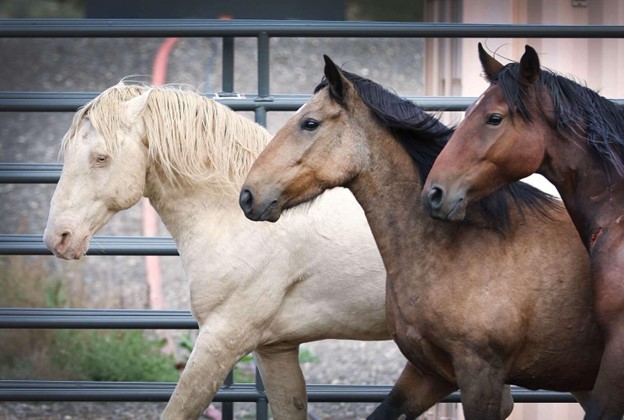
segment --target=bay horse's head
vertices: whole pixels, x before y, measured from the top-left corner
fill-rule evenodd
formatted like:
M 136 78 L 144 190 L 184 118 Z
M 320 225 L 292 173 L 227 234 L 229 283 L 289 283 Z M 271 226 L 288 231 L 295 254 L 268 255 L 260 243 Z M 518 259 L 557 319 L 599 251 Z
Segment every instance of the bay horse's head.
M 487 89 L 467 111 L 464 120 L 459 124 L 451 138 L 436 160 L 423 188 L 423 201 L 433 217 L 451 221 L 460 221 L 464 219 L 467 206 L 472 202 L 488 195 L 506 185 L 536 172 L 544 160 L 548 133 L 552 128 L 552 121 L 546 112 L 550 107 L 550 99 L 535 88 L 541 73 L 539 59 L 534 49 L 527 45 L 520 62 L 504 66 L 485 52 L 479 43 L 479 56 L 486 78 L 491 83 Z M 515 106 L 510 106 L 510 93 L 519 96 Z M 509 84 L 514 84 L 515 88 L 510 89 Z
M 364 137 L 367 129 L 367 115 L 370 122 L 370 111 L 359 101 L 354 101 L 357 93 L 335 64 L 325 55 L 324 74 L 328 84 L 319 90 L 314 95 L 276 134 L 254 163 L 241 190 L 239 203 L 246 216 L 252 220 L 277 221 L 284 210 L 313 199 L 328 189 L 346 184 L 358 174 L 359 169 L 369 156 L 364 143 L 357 140 Z
M 137 203 L 143 195 L 147 162 L 147 147 L 142 141 L 144 128 L 140 116 L 145 108 L 149 91 L 144 93 L 136 92 L 133 98 L 123 101 L 110 102 L 101 96 L 111 93 L 109 89 L 88 104 L 75 115 L 73 122 L 63 141 L 64 160 L 62 173 L 51 202 L 50 212 L 44 235 L 45 244 L 57 257 L 68 259 L 79 259 L 87 250 L 90 239 L 114 214 Z

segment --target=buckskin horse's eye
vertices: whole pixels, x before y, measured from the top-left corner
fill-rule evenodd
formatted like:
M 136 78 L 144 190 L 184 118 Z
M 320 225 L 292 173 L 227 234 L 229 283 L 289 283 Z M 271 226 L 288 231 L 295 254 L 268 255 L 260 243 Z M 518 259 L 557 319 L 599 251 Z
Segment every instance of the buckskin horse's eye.
M 310 118 L 303 121 L 302 125 L 301 123 L 301 128 L 308 131 L 313 131 L 317 129 L 319 127 L 320 123 L 316 120 Z
M 499 114 L 493 113 L 495 114 L 492 114 L 488 117 L 487 124 L 494 125 L 498 125 L 502 122 L 503 118 L 500 114 Z

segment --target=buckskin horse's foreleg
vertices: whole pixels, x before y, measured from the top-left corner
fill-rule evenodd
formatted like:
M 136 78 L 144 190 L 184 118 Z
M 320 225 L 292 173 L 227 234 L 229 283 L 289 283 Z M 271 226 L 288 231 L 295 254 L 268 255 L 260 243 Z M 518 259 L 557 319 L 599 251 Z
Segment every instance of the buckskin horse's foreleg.
M 183 419 L 196 420 L 210 403 L 223 382 L 228 373 L 241 358 L 256 346 L 252 338 L 243 341 L 234 339 L 230 328 L 220 331 L 210 330 L 205 325 L 200 328 L 198 336 L 185 368 L 165 409 L 161 415 L 161 419 Z
M 367 419 L 370 420 L 389 420 L 401 418 L 407 420 L 416 418 L 438 402 L 447 395 L 457 389 L 456 386 L 437 376 L 428 375 L 423 373 L 417 369 L 408 361 L 406 366 L 389 394 Z
M 587 411 L 587 410 L 591 395 L 591 391 L 575 391 L 570 393 L 572 394 L 572 395 L 583 409 L 583 410 Z
M 254 355 L 264 383 L 274 420 L 307 420 L 307 401 L 306 386 L 299 362 L 299 345 L 278 345 L 264 347 L 255 351 Z
M 490 363 L 473 355 L 472 357 L 468 357 L 454 363 L 457 380 L 461 394 L 462 405 L 466 420 L 499 420 L 505 415 L 505 411 L 502 406 L 505 386 L 505 372 L 502 368 L 497 368 Z

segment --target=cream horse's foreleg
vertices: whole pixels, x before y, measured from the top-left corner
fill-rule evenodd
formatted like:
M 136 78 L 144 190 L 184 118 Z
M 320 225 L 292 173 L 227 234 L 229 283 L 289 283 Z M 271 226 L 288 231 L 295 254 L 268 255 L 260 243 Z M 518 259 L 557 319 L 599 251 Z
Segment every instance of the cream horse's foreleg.
M 200 331 L 186 366 L 165 409 L 161 415 L 161 419 L 172 420 L 197 420 L 210 403 L 224 381 L 228 373 L 241 358 L 255 347 L 257 343 L 252 340 L 247 340 L 243 343 L 233 343 L 232 338 L 232 330 L 216 332 L 203 326 Z
M 305 380 L 298 360 L 299 346 L 287 347 L 274 347 L 268 346 L 253 352 L 264 383 L 272 413 L 275 420 L 305 420 L 307 416 L 307 397 Z

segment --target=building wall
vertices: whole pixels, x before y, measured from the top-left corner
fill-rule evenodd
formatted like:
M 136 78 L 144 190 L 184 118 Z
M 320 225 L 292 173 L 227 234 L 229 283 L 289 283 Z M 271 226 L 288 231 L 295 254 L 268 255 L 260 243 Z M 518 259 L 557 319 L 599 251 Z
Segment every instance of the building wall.
M 461 50 L 457 52 L 461 58 L 461 95 L 472 96 L 480 94 L 487 86 L 480 76 L 481 70 L 477 55 L 477 43 L 482 42 L 489 51 L 496 51 L 503 61 L 507 58 L 514 61 L 519 60 L 527 43 L 539 52 L 542 65 L 584 83 L 589 87 L 600 92 L 604 96 L 614 98 L 624 98 L 624 39 L 551 38 L 537 39 L 518 38 L 494 39 L 465 38 L 461 43 Z M 594 0 L 583 2 L 586 7 L 575 7 L 572 0 L 463 0 L 463 22 L 471 23 L 563 24 L 586 25 L 624 25 L 624 3 L 620 0 Z

